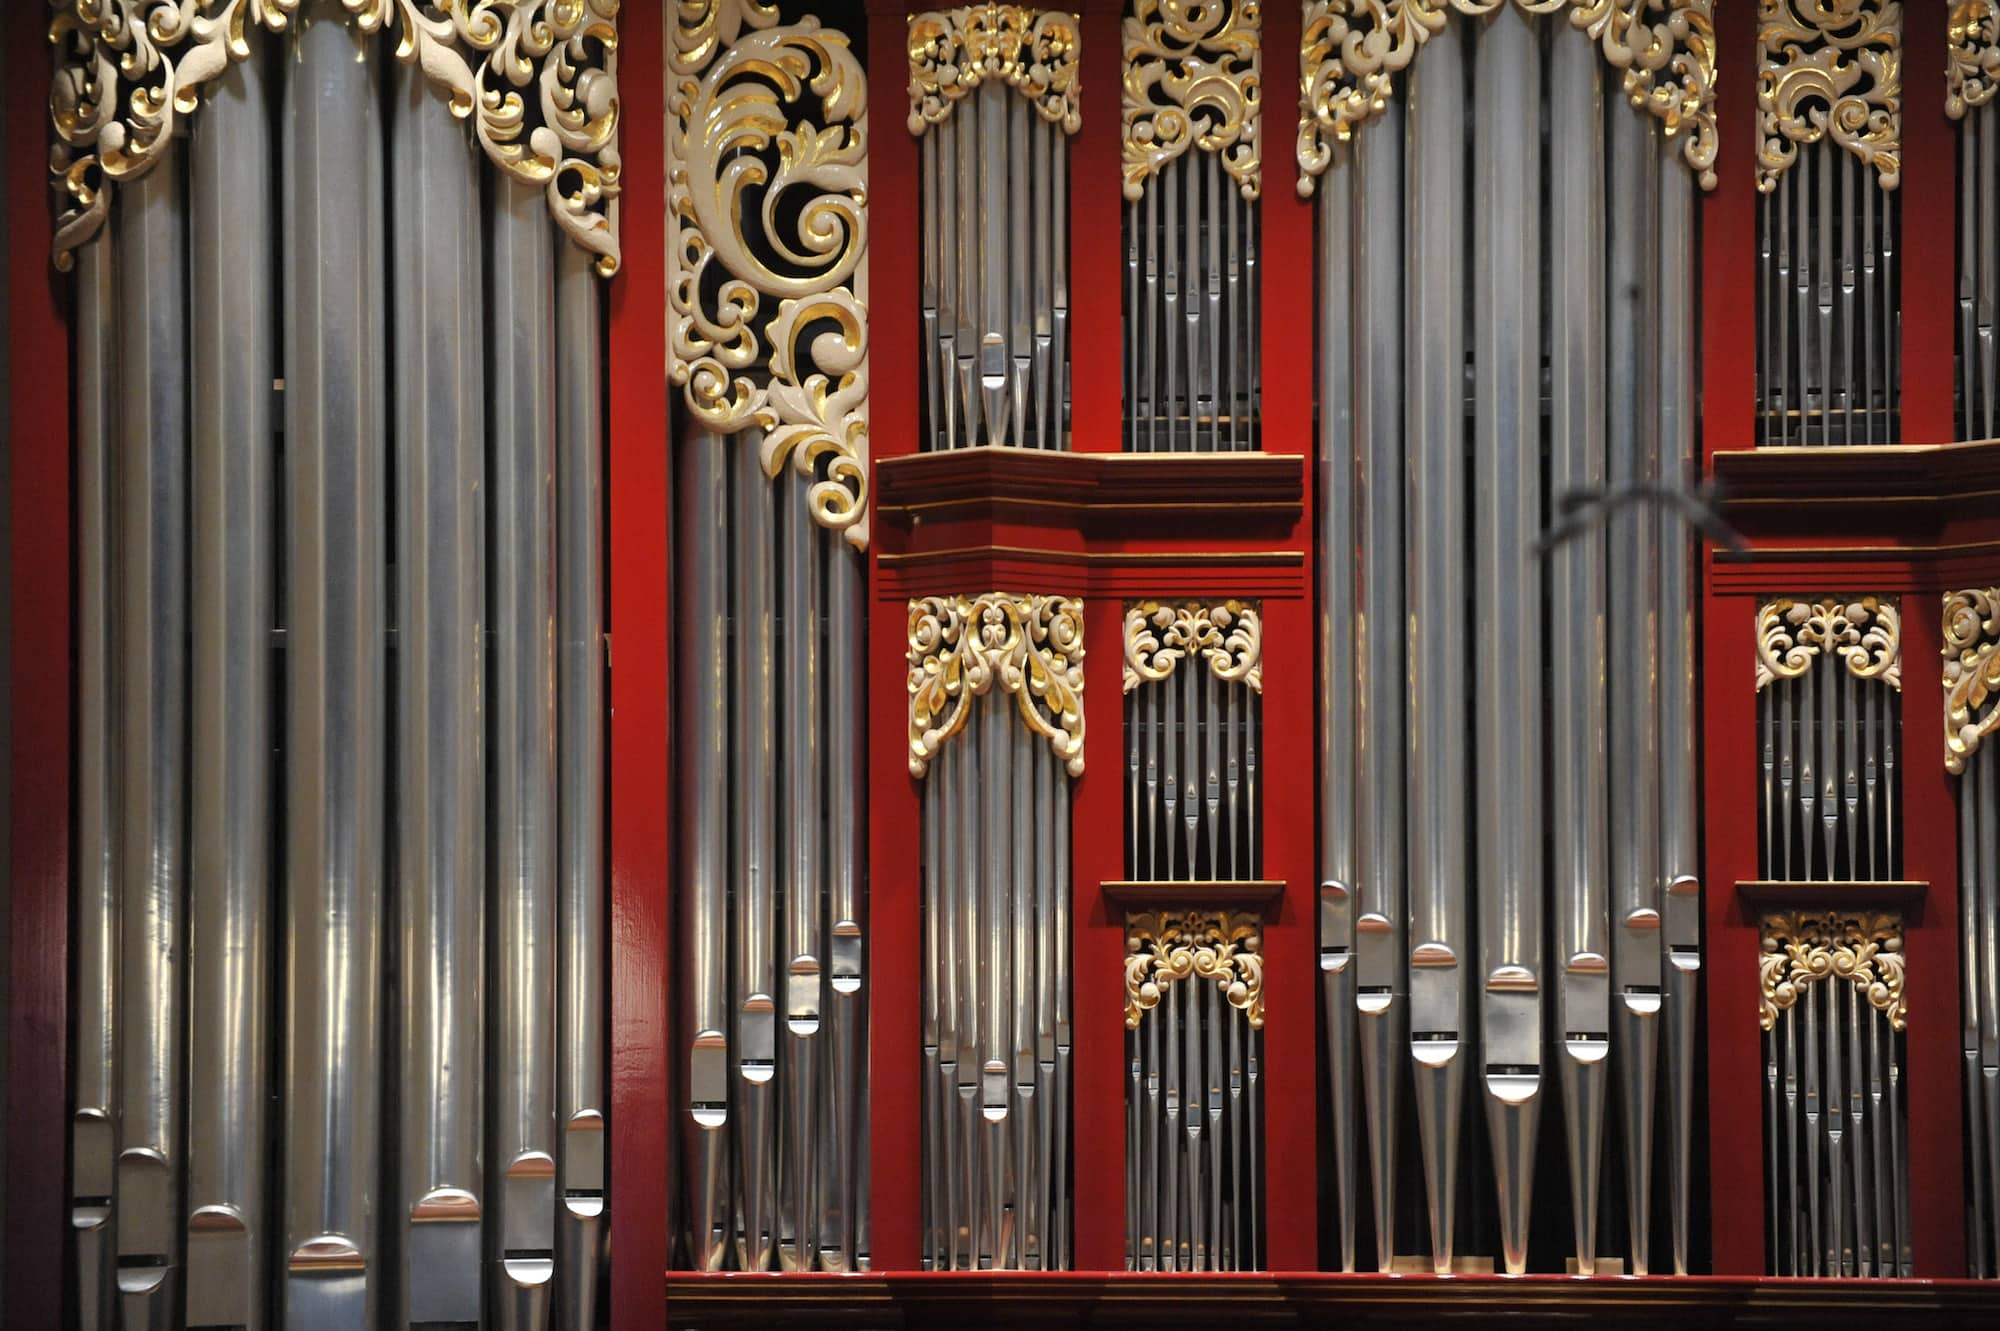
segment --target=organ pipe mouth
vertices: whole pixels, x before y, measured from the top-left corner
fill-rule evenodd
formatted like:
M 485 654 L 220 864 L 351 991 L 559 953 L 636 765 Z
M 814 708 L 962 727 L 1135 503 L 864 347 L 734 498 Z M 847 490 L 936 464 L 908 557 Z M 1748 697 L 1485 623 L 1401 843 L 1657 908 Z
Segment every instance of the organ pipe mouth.
M 330 1234 L 309 1239 L 295 1248 L 288 1259 L 287 1268 L 291 1274 L 302 1276 L 338 1276 L 365 1272 L 367 1262 L 354 1242 L 342 1235 Z

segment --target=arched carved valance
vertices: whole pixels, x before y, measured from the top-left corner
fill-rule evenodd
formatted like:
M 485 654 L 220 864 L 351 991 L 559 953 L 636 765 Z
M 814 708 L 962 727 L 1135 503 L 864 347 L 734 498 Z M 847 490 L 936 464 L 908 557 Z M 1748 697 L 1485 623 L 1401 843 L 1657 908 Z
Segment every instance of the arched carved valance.
M 1083 602 L 1069 597 L 991 593 L 973 597 L 931 597 L 909 603 L 908 662 L 910 772 L 924 777 L 932 757 L 967 724 L 973 699 L 995 688 L 1013 694 L 1025 724 L 1047 740 L 1072 777 L 1084 771 L 1083 660 Z

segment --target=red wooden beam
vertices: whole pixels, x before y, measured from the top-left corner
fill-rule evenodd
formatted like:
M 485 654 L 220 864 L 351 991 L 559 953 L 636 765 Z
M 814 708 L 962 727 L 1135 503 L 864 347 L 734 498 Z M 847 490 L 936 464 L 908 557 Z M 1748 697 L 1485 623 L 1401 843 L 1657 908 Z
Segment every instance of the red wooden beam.
M 1956 438 L 1954 377 L 1956 341 L 1957 126 L 1944 113 L 1944 72 L 1947 67 L 1947 28 L 1951 6 L 1943 4 L 1904 4 L 1903 67 L 1906 72 L 1903 118 L 1901 212 L 1902 442 L 1943 443 Z
M 1071 449 L 1078 451 L 1118 451 L 1123 447 L 1123 202 L 1121 164 L 1122 51 L 1121 28 L 1124 0 L 1088 0 L 1082 7 L 1081 66 L 1082 127 L 1069 144 L 1070 265 Z
M 1756 6 L 1747 0 L 1727 0 L 1716 15 L 1718 65 L 1717 112 L 1720 147 L 1717 187 L 1703 196 L 1700 214 L 1700 274 L 1702 385 L 1700 423 L 1704 460 L 1721 450 L 1749 448 L 1755 441 L 1756 392 L 1757 192 L 1755 182 L 1755 147 L 1758 141 L 1756 93 Z
M 1261 446 L 1266 452 L 1305 455 L 1314 453 L 1315 352 L 1314 335 L 1314 207 L 1297 193 L 1298 169 L 1293 148 L 1296 122 L 1301 18 L 1300 5 L 1279 3 L 1262 6 L 1265 97 L 1261 130 L 1263 180 L 1258 213 L 1260 219 L 1261 375 Z M 1311 669 L 1310 639 L 1300 639 L 1307 654 L 1305 669 Z
M 63 313 L 69 282 L 50 267 L 52 223 L 46 180 L 48 144 L 46 13 L 41 5 L 15 5 L 7 12 L 7 47 L 18 60 L 6 87 L 7 249 L 7 366 L 10 409 L 11 592 L 10 789 L 11 982 L 6 1153 L 5 1324 L 18 1328 L 62 1326 L 66 1225 L 63 1195 L 68 1089 L 66 985 L 70 832 L 70 482 L 69 341 Z
M 607 789 L 611 894 L 611 1218 L 616 1240 L 611 1271 L 611 1321 L 622 1331 L 661 1323 L 668 1255 L 670 985 L 669 913 L 671 780 L 668 705 L 670 698 L 668 558 L 672 507 L 669 496 L 665 362 L 666 254 L 664 198 L 664 30 L 659 6 L 627 5 L 621 20 L 622 268 L 609 287 L 608 582 L 610 641 L 610 769 Z

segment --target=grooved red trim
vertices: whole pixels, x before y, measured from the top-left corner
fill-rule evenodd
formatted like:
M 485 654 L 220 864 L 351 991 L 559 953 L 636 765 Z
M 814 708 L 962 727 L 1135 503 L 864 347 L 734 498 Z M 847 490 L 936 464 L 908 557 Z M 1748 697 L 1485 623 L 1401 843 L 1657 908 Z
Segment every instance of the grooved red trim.
M 65 1148 L 70 772 L 70 482 L 69 343 L 61 308 L 70 280 L 52 271 L 49 255 L 53 229 L 46 180 L 48 143 L 46 15 L 41 5 L 11 5 L 6 22 L 7 47 L 18 60 L 6 87 L 8 372 L 11 466 L 11 722 L 10 787 L 11 983 L 6 1154 L 5 1324 L 14 1328 L 61 1326 L 67 1226 L 63 1212 Z
M 611 1218 L 615 1239 L 610 1277 L 612 1324 L 623 1331 L 660 1324 L 668 1253 L 670 984 L 672 965 L 668 943 L 670 827 L 668 555 L 671 535 L 667 427 L 670 417 L 665 374 L 664 42 L 661 6 L 626 5 L 621 19 L 622 267 L 609 286 L 608 425 L 608 590 L 611 639 L 608 811 L 610 847 L 611 1001 Z

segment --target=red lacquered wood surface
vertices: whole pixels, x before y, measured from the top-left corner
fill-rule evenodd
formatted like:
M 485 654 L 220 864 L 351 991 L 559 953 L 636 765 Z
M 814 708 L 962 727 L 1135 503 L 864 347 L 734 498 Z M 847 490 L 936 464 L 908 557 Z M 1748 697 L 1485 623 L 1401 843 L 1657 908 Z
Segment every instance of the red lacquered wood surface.
M 668 994 L 673 980 L 669 936 L 670 828 L 668 555 L 670 538 L 665 340 L 664 33 L 660 6 L 628 4 L 621 15 L 621 124 L 625 193 L 621 213 L 623 265 L 609 286 L 608 581 L 610 641 L 610 765 L 607 791 L 611 879 L 611 1219 L 614 1235 L 611 1284 L 612 1323 L 621 1330 L 658 1325 L 667 1263 L 670 1131 Z
M 1955 438 L 1955 393 L 1958 132 L 1945 113 L 1944 71 L 1947 66 L 1947 27 L 1952 6 L 1938 2 L 1903 5 L 1903 138 L 1901 163 L 1902 397 L 1903 443 L 1944 443 Z

